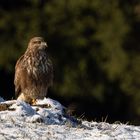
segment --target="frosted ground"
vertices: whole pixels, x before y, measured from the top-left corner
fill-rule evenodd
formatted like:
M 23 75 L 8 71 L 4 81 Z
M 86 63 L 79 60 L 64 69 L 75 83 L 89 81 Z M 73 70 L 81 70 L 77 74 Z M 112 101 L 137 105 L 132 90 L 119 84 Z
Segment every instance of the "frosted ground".
M 38 100 L 37 102 L 37 106 L 30 106 L 30 105 L 23 102 L 14 100 L 14 101 L 14 103 L 5 110 L 4 111 L 0 111 L 0 140 L 14 140 L 12 139 L 25 140 L 140 140 L 140 127 L 138 126 L 133 126 L 122 124 L 109 124 L 104 122 L 96 123 L 98 122 L 79 121 L 73 117 L 70 116 L 65 113 L 65 107 L 64 107 L 58 102 L 49 98 L 44 98 L 44 100 Z M 1 97 L 0 99 L 0 104 L 11 104 L 12 101 L 4 101 Z

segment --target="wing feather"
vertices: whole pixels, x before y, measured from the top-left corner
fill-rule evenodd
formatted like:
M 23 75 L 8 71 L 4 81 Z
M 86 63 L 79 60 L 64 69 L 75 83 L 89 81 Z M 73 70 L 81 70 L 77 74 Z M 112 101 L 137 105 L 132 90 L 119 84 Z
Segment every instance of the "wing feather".
M 15 90 L 15 96 L 18 97 L 21 91 L 21 75 L 23 70 L 22 67 L 22 63 L 24 56 L 23 54 L 18 60 L 15 67 L 15 76 L 14 80 Z

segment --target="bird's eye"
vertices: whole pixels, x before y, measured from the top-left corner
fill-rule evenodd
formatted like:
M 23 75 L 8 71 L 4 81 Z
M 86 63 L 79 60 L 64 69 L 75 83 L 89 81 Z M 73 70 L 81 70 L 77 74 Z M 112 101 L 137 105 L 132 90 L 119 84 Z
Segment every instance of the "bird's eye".
M 33 44 L 41 44 L 41 41 L 34 41 Z
M 34 43 L 38 44 L 41 44 L 41 41 L 37 41 Z

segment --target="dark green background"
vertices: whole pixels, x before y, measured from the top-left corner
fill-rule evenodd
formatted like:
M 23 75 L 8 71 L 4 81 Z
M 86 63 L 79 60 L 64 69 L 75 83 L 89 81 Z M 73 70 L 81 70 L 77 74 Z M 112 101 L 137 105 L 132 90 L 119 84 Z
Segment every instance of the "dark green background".
M 108 115 L 108 122 L 120 121 L 124 123 L 128 121 L 133 124 L 140 125 L 140 3 L 135 0 L 47 0 L 1 0 L 0 3 L 0 95 L 5 99 L 10 99 L 14 98 L 14 86 L 13 82 L 14 78 L 14 67 L 17 60 L 26 49 L 29 39 L 35 36 L 43 36 L 47 42 L 49 47 L 48 51 L 52 57 L 54 65 L 54 84 L 53 88 L 49 90 L 48 96 L 59 101 L 70 109 L 75 110 L 73 114 L 78 116 L 82 115 L 89 120 L 96 120 L 100 121 Z

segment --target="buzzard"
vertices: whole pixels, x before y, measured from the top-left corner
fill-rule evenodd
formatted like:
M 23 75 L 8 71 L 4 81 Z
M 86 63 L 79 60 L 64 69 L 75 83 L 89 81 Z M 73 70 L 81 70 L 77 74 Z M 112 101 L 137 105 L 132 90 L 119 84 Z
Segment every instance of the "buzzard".
M 15 67 L 15 76 L 14 80 L 15 90 L 15 95 L 17 99 L 24 101 L 28 103 L 33 104 L 35 103 L 36 99 L 43 99 L 47 94 L 48 88 L 52 85 L 53 81 L 53 66 L 51 60 L 49 59 L 48 52 L 48 47 L 46 43 L 42 37 L 35 37 L 30 40 L 26 51 L 25 52 L 18 60 Z

